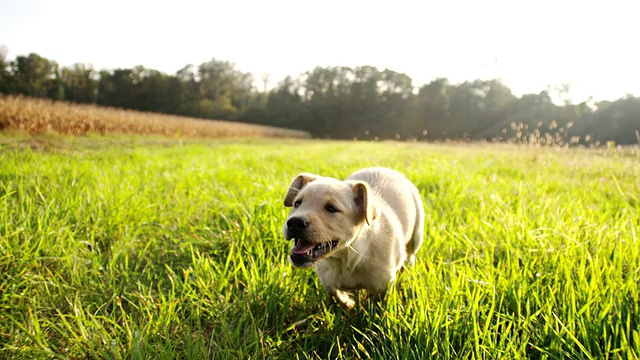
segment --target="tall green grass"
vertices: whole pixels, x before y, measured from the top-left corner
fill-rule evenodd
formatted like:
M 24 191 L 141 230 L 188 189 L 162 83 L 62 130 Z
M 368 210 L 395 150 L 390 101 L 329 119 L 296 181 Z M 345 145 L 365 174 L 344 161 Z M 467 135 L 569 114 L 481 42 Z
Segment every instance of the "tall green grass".
M 13 137 L 0 136 L 0 358 L 226 359 L 245 358 L 460 358 L 549 359 L 636 358 L 640 356 L 640 238 L 640 155 L 637 149 L 577 150 L 500 146 L 255 140 L 211 142 L 122 137 L 103 138 Z M 422 192 L 426 213 L 426 240 L 415 267 L 402 274 L 382 303 L 372 302 L 360 293 L 356 311 L 346 312 L 328 302 L 314 271 L 293 270 L 286 259 L 290 245 L 280 234 L 287 211 L 281 202 L 290 180 L 303 170 L 342 178 L 361 166 L 389 166 L 406 174 Z

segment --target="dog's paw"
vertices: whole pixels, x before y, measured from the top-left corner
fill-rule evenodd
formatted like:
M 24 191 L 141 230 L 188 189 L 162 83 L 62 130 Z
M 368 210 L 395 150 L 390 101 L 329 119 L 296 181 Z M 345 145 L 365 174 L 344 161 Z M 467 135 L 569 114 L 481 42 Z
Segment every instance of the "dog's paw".
M 405 263 L 405 266 L 409 267 L 413 267 L 415 264 L 416 258 L 415 254 L 411 254 L 407 259 Z
M 338 290 L 336 290 L 334 294 L 335 299 L 337 299 L 340 304 L 344 308 L 347 310 L 350 310 L 354 308 L 355 304 L 355 302 L 353 298 L 346 292 Z
M 353 309 L 355 305 L 355 301 L 350 297 L 349 298 L 342 302 L 342 304 L 343 308 L 347 310 L 351 310 Z

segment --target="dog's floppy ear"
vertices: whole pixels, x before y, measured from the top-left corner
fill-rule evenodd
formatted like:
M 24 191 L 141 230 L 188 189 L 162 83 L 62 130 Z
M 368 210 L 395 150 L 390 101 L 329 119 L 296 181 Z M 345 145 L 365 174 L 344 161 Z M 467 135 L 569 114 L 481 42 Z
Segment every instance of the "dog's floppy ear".
M 293 202 L 296 196 L 300 190 L 310 182 L 320 178 L 318 175 L 307 173 L 300 173 L 291 183 L 287 193 L 284 199 L 284 203 L 285 207 L 293 207 Z
M 371 225 L 371 222 L 377 218 L 377 210 L 373 203 L 370 200 L 371 189 L 367 183 L 362 181 L 357 181 L 351 186 L 355 196 L 354 200 L 359 209 L 360 213 L 364 218 L 367 225 Z

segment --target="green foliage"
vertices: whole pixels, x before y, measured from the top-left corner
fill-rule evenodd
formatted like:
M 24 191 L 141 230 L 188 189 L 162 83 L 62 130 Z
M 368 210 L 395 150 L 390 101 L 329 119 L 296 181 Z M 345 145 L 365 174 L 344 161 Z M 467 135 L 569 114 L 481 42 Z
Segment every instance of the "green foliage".
M 311 132 L 316 137 L 371 139 L 484 140 L 503 142 L 560 146 L 580 144 L 590 146 L 602 144 L 609 140 L 622 144 L 636 144 L 635 129 L 640 128 L 638 99 L 631 96 L 616 101 L 614 109 L 606 102 L 597 103 L 596 112 L 586 103 L 575 105 L 568 102 L 561 106 L 554 104 L 548 90 L 536 94 L 526 94 L 519 98 L 513 95 L 508 87 L 496 80 L 465 82 L 454 86 L 446 79 L 437 79 L 417 89 L 413 88 L 411 79 L 406 75 L 387 70 L 382 71 L 369 66 L 355 68 L 339 67 L 317 68 L 304 74 L 298 79 L 286 78 L 269 96 L 267 111 L 275 125 L 290 126 Z
M 76 103 L 81 103 L 90 104 L 95 103 L 98 92 L 98 81 L 96 80 L 97 74 L 91 66 L 87 66 L 83 64 L 75 64 L 71 67 L 64 67 L 60 74 L 60 80 L 61 80 L 65 95 L 65 100 Z
M 460 146 L 396 143 L 293 141 L 204 142 L 155 138 L 103 137 L 64 138 L 58 137 L 19 138 L 0 136 L 0 305 L 0 358 L 152 358 L 156 359 L 317 358 L 451 358 L 573 358 L 639 358 L 640 282 L 640 201 L 640 154 L 635 150 L 571 150 L 508 146 Z M 417 265 L 404 273 L 382 303 L 372 303 L 360 294 L 356 312 L 344 312 L 328 301 L 313 271 L 294 270 L 285 259 L 290 245 L 280 234 L 287 213 L 281 201 L 289 181 L 300 171 L 310 171 L 342 178 L 358 168 L 373 165 L 390 166 L 403 172 L 416 183 L 424 199 L 426 243 L 418 255 Z
M 34 54 L 8 62 L 4 52 L 0 52 L 0 93 L 18 94 L 128 109 L 210 119 L 232 120 L 304 130 L 319 138 L 366 139 L 474 140 L 560 146 L 571 145 L 598 146 L 612 140 L 621 145 L 638 143 L 635 132 L 640 126 L 640 101 L 631 95 L 612 102 L 583 103 L 573 104 L 567 100 L 568 86 L 517 97 L 500 80 L 476 80 L 452 85 L 445 77 L 436 80 L 417 88 L 409 76 L 387 69 L 381 70 L 372 66 L 348 67 L 317 67 L 295 78 L 288 76 L 271 91 L 258 92 L 252 74 L 241 72 L 231 62 L 214 59 L 199 65 L 187 65 L 173 76 L 139 66 L 129 69 L 102 70 L 97 72 L 89 66 L 78 64 L 60 69 L 56 63 Z M 551 95 L 557 92 L 562 105 L 554 104 Z
M 387 70 L 381 71 L 369 66 L 355 68 L 339 67 L 316 68 L 304 74 L 299 82 L 293 85 L 289 77 L 270 96 L 269 101 L 271 116 L 276 119 L 286 116 L 284 123 L 303 128 L 318 137 L 338 137 L 342 138 L 361 137 L 367 133 L 374 133 L 381 138 L 392 138 L 399 132 L 394 123 L 403 118 L 404 108 L 409 105 L 412 93 L 412 80 L 406 75 Z M 294 106 L 290 108 L 292 101 Z
M 18 56 L 15 61 L 11 62 L 11 68 L 13 88 L 17 93 L 35 97 L 48 97 L 54 99 L 64 99 L 64 93 L 58 78 L 58 64 L 33 53 L 26 56 Z
M 600 141 L 613 140 L 619 144 L 629 144 L 637 142 L 640 145 L 640 141 L 635 137 L 635 131 L 640 131 L 640 99 L 632 96 L 627 96 L 617 101 L 613 102 L 599 103 L 598 105 L 602 110 L 597 112 L 592 118 L 590 122 L 584 125 L 586 128 L 599 125 L 603 127 L 600 131 Z
M 14 80 L 12 74 L 10 70 L 10 63 L 7 59 L 7 53 L 8 51 L 6 47 L 2 46 L 0 49 L 0 93 L 10 94 L 16 92 L 15 87 Z

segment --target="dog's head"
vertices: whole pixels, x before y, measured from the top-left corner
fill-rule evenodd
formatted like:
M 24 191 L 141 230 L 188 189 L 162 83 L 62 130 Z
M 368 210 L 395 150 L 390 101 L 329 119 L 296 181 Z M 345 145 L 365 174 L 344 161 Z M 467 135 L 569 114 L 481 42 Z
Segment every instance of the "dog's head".
M 291 208 L 290 214 L 284 225 L 283 232 L 286 239 L 294 239 L 294 244 L 290 253 L 290 260 L 295 267 L 304 268 L 310 267 L 317 261 L 327 257 L 347 247 L 354 241 L 362 227 L 373 222 L 377 215 L 377 211 L 374 205 L 370 200 L 371 190 L 366 182 L 349 180 L 345 181 L 305 173 L 301 173 L 293 180 L 284 199 L 284 205 Z

